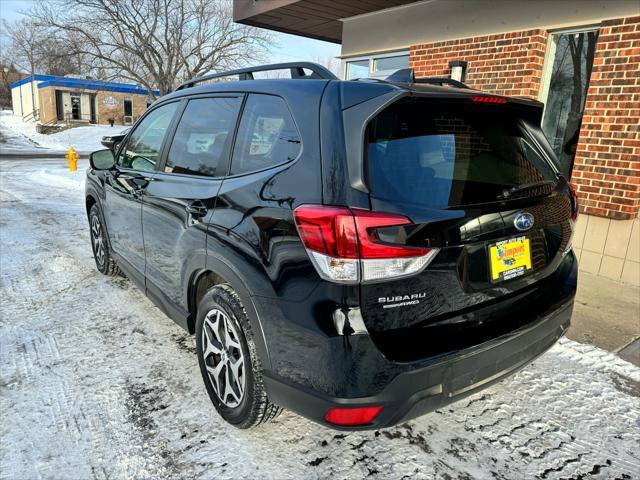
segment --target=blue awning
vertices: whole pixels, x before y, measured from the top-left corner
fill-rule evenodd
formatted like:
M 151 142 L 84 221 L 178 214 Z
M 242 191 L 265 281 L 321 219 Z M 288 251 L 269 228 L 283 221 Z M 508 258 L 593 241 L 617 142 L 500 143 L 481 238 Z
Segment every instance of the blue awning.
M 116 82 L 111 82 L 89 79 L 84 79 L 46 75 L 39 75 L 37 74 L 33 76 L 33 81 L 37 82 L 37 88 L 60 87 L 83 90 L 108 91 L 113 92 L 134 94 L 149 95 L 149 91 L 145 88 L 135 84 Z M 11 84 L 11 89 L 32 81 L 32 75 L 21 80 Z M 157 96 L 161 93 L 155 89 L 152 93 Z

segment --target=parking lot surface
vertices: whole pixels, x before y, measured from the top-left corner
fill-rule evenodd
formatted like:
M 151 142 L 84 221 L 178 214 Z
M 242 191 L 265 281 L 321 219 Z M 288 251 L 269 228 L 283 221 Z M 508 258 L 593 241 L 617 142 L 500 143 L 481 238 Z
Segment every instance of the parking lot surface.
M 0 477 L 10 479 L 55 478 L 203 478 L 336 479 L 375 478 L 492 478 L 525 479 L 638 478 L 640 474 L 640 369 L 605 351 L 565 339 L 521 372 L 489 389 L 436 412 L 394 428 L 371 432 L 352 433 L 332 431 L 286 411 L 274 424 L 243 432 L 224 424 L 210 404 L 198 368 L 193 339 L 159 311 L 125 278 L 106 278 L 96 271 L 91 253 L 83 194 L 85 160 L 72 175 L 62 160 L 0 160 L 0 416 Z

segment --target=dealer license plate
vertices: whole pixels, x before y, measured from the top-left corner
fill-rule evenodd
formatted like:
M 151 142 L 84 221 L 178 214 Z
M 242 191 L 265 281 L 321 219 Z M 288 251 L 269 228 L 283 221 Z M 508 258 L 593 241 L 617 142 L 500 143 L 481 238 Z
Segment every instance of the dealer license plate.
M 498 282 L 507 280 L 527 274 L 532 268 L 530 240 L 525 236 L 505 240 L 489 245 L 490 273 L 492 282 Z

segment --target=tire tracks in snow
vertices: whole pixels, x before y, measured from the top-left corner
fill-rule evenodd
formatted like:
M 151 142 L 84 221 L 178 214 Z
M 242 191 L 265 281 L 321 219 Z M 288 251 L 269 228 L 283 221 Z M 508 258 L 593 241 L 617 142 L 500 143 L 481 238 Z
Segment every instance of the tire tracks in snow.
M 376 432 L 334 432 L 287 412 L 270 425 L 251 431 L 238 431 L 222 422 L 211 407 L 200 378 L 192 338 L 179 329 L 124 278 L 105 278 L 95 271 L 89 241 L 83 194 L 69 181 L 50 187 L 37 175 L 43 166 L 2 162 L 1 212 L 0 299 L 0 414 L 9 421 L 0 424 L 1 438 L 10 440 L 0 453 L 0 477 L 5 478 L 265 478 L 275 479 L 324 478 L 546 478 L 625 478 L 640 472 L 638 424 L 640 420 L 634 386 L 640 379 L 640 370 L 604 351 L 564 340 L 524 370 L 485 391 L 414 421 Z M 46 181 L 67 175 L 58 162 L 46 167 Z M 28 182 L 32 173 L 38 182 Z

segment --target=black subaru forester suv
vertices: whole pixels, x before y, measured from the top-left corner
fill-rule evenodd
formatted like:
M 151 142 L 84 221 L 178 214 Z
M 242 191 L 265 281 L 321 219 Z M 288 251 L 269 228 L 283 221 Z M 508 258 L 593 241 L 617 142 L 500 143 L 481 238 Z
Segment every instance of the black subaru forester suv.
M 555 156 L 540 128 L 542 105 L 535 101 L 484 94 L 450 79 L 414 79 L 411 70 L 401 70 L 384 81 L 367 79 L 342 81 L 321 66 L 305 63 L 260 67 L 195 78 L 156 102 L 134 126 L 117 150 L 92 153 L 86 184 L 86 204 L 96 265 L 103 274 L 123 273 L 179 325 L 196 336 L 198 358 L 208 394 L 223 419 L 242 429 L 274 418 L 284 407 L 331 428 L 368 429 L 390 426 L 456 401 L 517 371 L 553 345 L 569 326 L 577 280 L 577 262 L 570 246 L 578 207 L 574 191 L 559 171 Z M 292 79 L 254 79 L 253 72 L 288 68 Z M 240 80 L 212 83 L 212 79 L 238 74 Z

